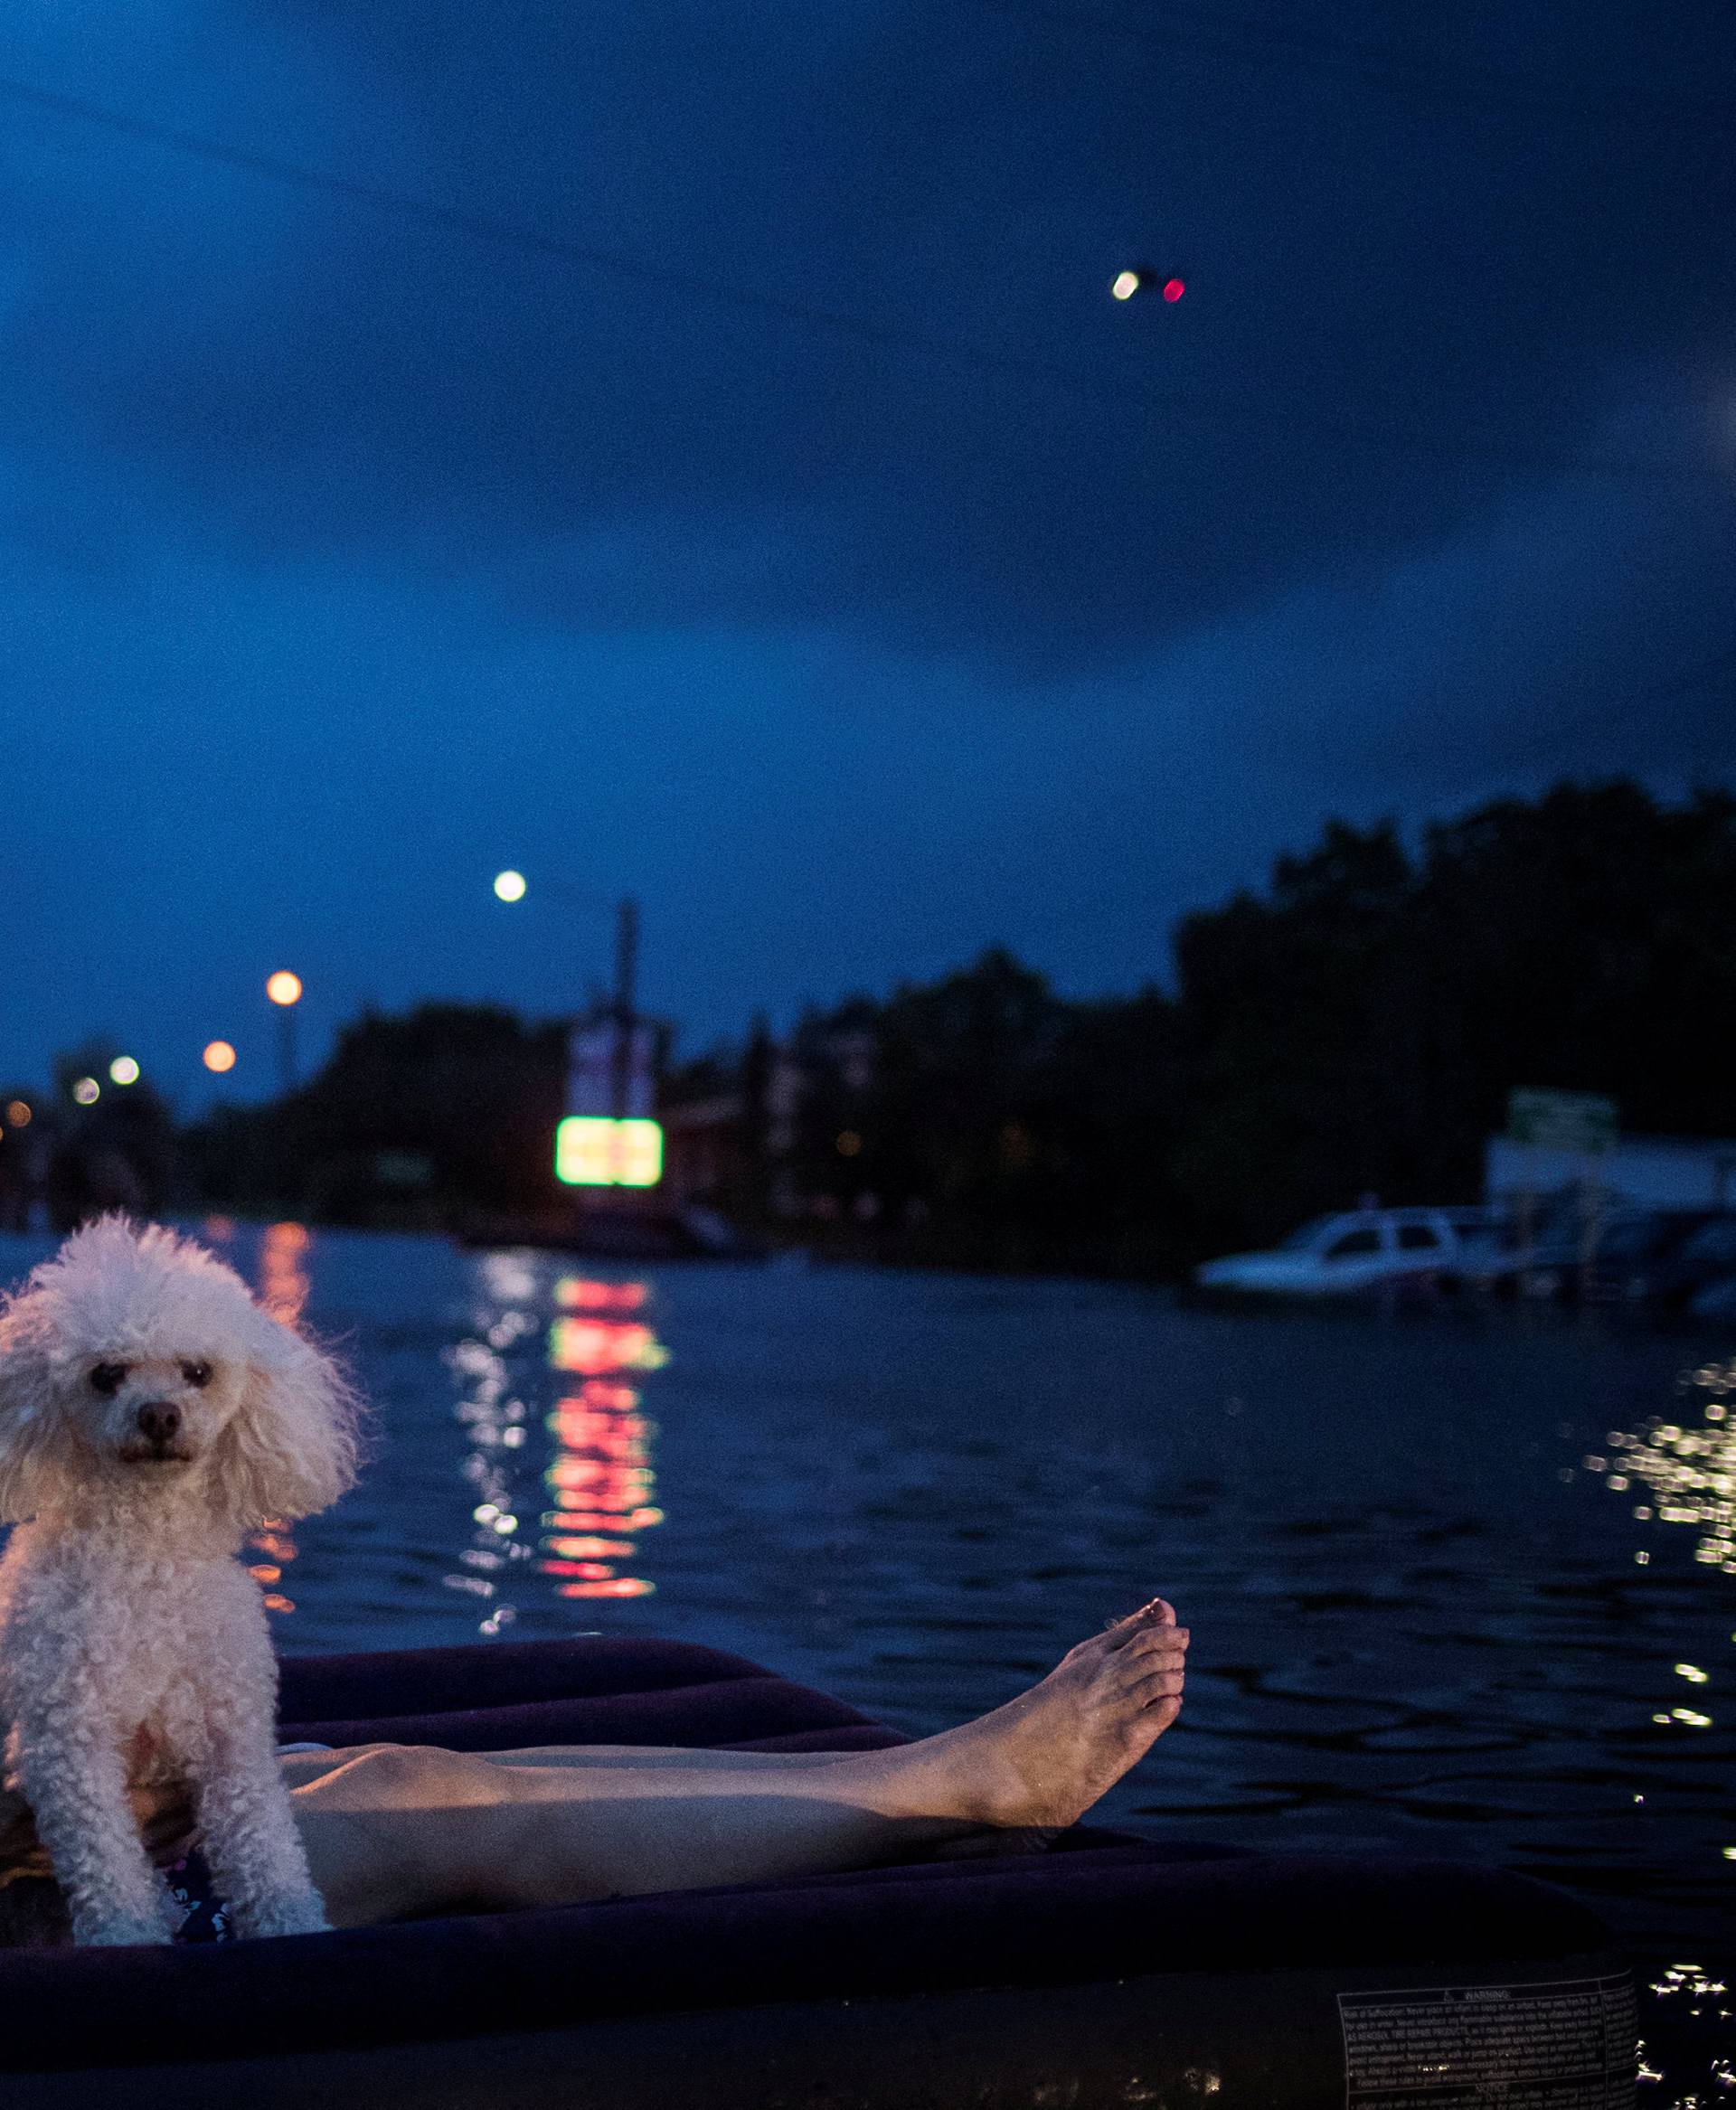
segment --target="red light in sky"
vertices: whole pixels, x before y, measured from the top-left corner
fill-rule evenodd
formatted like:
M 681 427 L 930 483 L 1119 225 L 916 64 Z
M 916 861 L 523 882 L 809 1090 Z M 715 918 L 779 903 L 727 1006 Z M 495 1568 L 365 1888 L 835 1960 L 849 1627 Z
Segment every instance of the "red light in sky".
M 1181 299 L 1185 290 L 1184 281 L 1179 278 L 1170 278 L 1162 287 L 1163 297 L 1167 303 L 1174 304 Z

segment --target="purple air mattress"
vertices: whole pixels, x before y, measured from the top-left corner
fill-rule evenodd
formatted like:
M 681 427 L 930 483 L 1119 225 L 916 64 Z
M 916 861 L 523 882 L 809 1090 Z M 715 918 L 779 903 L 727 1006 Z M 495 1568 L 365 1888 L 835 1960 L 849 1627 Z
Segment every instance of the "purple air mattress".
M 1078 1829 L 1042 1853 L 910 1863 L 851 1873 L 230 1945 L 0 1951 L 0 2101 L 7 2109 L 305 2110 L 321 2103 L 439 2110 L 816 2106 L 1210 2104 L 1212 2110 L 1448 2105 L 1492 2098 L 1608 2110 L 1633 2101 L 1632 1983 L 1597 1918 L 1559 1890 L 1499 1870 L 1426 1860 L 1260 1854 Z M 423 1742 L 471 1750 L 584 1741 L 785 1750 L 878 1748 L 901 1739 L 840 1702 L 727 1653 L 676 1643 L 579 1640 L 293 1660 L 283 1664 L 280 1718 L 286 1740 Z

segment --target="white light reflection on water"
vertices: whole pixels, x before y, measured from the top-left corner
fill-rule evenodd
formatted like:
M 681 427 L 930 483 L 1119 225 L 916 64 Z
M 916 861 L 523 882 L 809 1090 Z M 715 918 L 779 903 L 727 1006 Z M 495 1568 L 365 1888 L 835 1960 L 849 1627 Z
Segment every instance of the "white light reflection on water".
M 1590 1454 L 1581 1461 L 1587 1470 L 1606 1474 L 1606 1484 L 1618 1494 L 1634 1492 L 1634 1482 L 1641 1482 L 1653 1499 L 1633 1504 L 1637 1522 L 1694 1526 L 1700 1533 L 1694 1558 L 1700 1563 L 1736 1576 L 1736 1422 L 1731 1418 L 1730 1399 L 1736 1395 L 1736 1358 L 1726 1363 L 1703 1365 L 1683 1379 L 1684 1393 L 1702 1396 L 1699 1423 L 1649 1418 L 1639 1432 L 1610 1431 L 1608 1439 L 1610 1455 Z
M 1699 1534 L 1694 1555 L 1698 1564 L 1736 1576 L 1736 1422 L 1731 1418 L 1730 1399 L 1736 1392 L 1736 1361 L 1703 1365 L 1684 1376 L 1680 1389 L 1701 1407 L 1698 1420 L 1650 1417 L 1637 1432 L 1609 1430 L 1607 1454 L 1587 1454 L 1580 1462 L 1588 1472 L 1604 1474 L 1609 1489 L 1618 1495 L 1632 1494 L 1637 1481 L 1652 1499 L 1632 1504 L 1633 1518 L 1642 1525 L 1690 1526 Z M 1696 1731 L 1712 1729 L 1715 1718 L 1702 1708 L 1679 1702 L 1653 1711 L 1650 1719 L 1655 1727 Z M 1711 1674 L 1694 1663 L 1676 1663 L 1674 1672 L 1695 1688 L 1708 1686 Z M 1642 1547 L 1635 1555 L 1638 1565 L 1649 1565 L 1650 1549 Z

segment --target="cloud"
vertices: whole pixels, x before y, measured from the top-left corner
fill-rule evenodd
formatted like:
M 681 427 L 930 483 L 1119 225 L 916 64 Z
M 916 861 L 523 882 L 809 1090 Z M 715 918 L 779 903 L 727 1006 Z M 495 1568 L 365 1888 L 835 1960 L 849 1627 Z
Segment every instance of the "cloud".
M 1116 664 L 1209 617 L 1460 534 L 1580 457 L 1617 363 L 1684 363 L 1732 322 L 1728 159 L 1716 139 L 1430 108 L 1194 45 L 1132 46 L 1035 14 L 856 5 L 816 32 L 810 11 L 667 0 L 633 10 L 476 10 L 445 0 L 343 12 L 283 0 L 239 23 L 189 10 L 118 67 L 92 37 L 60 70 L 80 91 L 158 121 L 629 259 L 637 276 L 468 235 L 47 115 L 19 112 L 13 149 L 32 201 L 12 239 L 29 267 L 7 347 L 18 426 L 137 463 L 168 505 L 262 555 L 384 552 L 432 576 L 492 571 L 515 606 L 578 628 L 748 619 L 845 626 L 892 649 L 963 655 L 1023 677 Z M 1191 292 L 1175 310 L 1106 298 L 1113 269 L 1145 254 L 1185 265 Z M 1614 88 L 1651 14 L 1610 7 L 1603 52 L 1558 52 L 1583 89 Z M 774 312 L 703 296 L 695 280 L 765 297 Z M 864 322 L 865 338 L 794 311 Z M 1678 423 L 1654 451 L 1690 451 Z
M 243 1049 L 238 1088 L 270 1079 L 264 970 L 305 967 L 309 1046 L 364 996 L 499 995 L 542 1013 L 573 1003 L 607 956 L 607 920 L 508 915 L 486 890 L 499 862 L 646 897 L 650 997 L 703 1037 L 770 1006 L 940 971 L 1001 938 L 1083 994 L 1161 973 L 1170 920 L 1313 837 L 1324 811 L 1420 817 L 1584 763 L 1684 779 L 1716 746 L 1713 697 L 1633 711 L 1622 701 L 1724 645 L 1733 489 L 1716 421 L 1734 392 L 1730 160 L 1712 135 L 1465 111 L 1184 42 L 1159 51 L 973 1 L 827 10 L 690 0 L 582 11 L 410 5 L 115 7 L 23 14 L 14 71 L 139 119 L 625 255 L 634 274 L 465 234 L 18 103 L 0 143 L 12 203 L 0 239 L 0 511 L 7 774 L 0 883 L 13 921 L 0 1071 L 94 1026 L 124 1031 L 152 1073 L 198 1084 L 196 1048 L 218 1031 Z M 1646 95 L 1707 77 L 1720 25 L 1633 5 L 1528 33 L 1530 70 L 1584 95 L 1644 65 Z M 1191 288 L 1177 307 L 1109 300 L 1109 277 L 1129 258 L 1176 264 Z M 1700 454 L 1699 474 L 1665 479 L 1575 473 L 1571 465 Z M 698 280 L 766 295 L 773 309 L 695 292 Z

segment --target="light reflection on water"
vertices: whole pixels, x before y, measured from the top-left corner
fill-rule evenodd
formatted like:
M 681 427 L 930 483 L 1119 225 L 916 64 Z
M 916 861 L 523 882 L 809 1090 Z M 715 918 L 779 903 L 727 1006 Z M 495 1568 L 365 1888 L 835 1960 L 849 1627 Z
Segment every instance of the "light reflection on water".
M 524 1255 L 481 1255 L 476 1263 L 481 1295 L 471 1314 L 471 1330 L 446 1352 L 458 1391 L 455 1411 L 469 1448 L 460 1468 L 479 1498 L 471 1510 L 472 1531 L 444 1585 L 486 1606 L 476 1630 L 486 1638 L 516 1623 L 525 1592 L 566 1600 L 620 1600 L 650 1595 L 654 1582 L 630 1570 L 642 1535 L 662 1522 L 649 1456 L 655 1426 L 642 1411 L 638 1380 L 669 1361 L 648 1318 L 651 1287 L 643 1281 L 601 1281 L 562 1273 L 545 1286 Z M 544 1361 L 555 1389 L 546 1414 L 536 1415 L 526 1396 L 546 1389 L 541 1371 L 514 1368 L 514 1352 L 536 1341 L 545 1343 Z M 539 1427 L 551 1440 L 545 1452 L 533 1439 Z
M 1493 1323 L 1401 1323 L 1189 1313 L 1136 1287 L 715 1265 L 630 1272 L 521 1253 L 464 1255 L 437 1240 L 239 1227 L 222 1248 L 265 1294 L 305 1296 L 308 1323 L 345 1349 L 377 1409 L 376 1454 L 360 1489 L 330 1514 L 259 1539 L 260 1569 L 297 1561 L 278 1642 L 291 1653 L 598 1631 L 670 1634 L 739 1651 L 921 1734 L 1003 1701 L 1102 1620 L 1162 1590 L 1194 1634 L 1183 1720 L 1102 1808 L 1108 1823 L 1277 1851 L 1394 1851 L 1505 1862 L 1584 1894 L 1652 1958 L 1659 1987 L 1731 1981 L 1736 1824 L 1731 1791 L 1736 1374 L 1725 1341 L 1507 1313 Z M 1658 1992 L 1645 2030 L 1656 2064 L 1687 1995 Z M 47 1246 L 0 1239 L 0 1273 L 11 1279 Z M 1722 1994 L 1694 1998 L 1731 2058 Z
M 557 1399 L 546 1424 L 555 1446 L 543 1477 L 550 1507 L 542 1514 L 541 1572 L 555 1579 L 555 1595 L 567 1599 L 621 1599 L 648 1595 L 656 1587 L 648 1578 L 621 1571 L 638 1551 L 637 1538 L 665 1521 L 651 1499 L 656 1488 L 648 1454 L 656 1426 L 639 1410 L 642 1394 L 628 1378 L 663 1368 L 669 1356 L 643 1315 L 650 1301 L 650 1287 L 643 1282 L 609 1283 L 562 1276 L 553 1285 L 554 1300 L 561 1314 L 549 1328 L 549 1365 L 578 1384 Z
M 292 1325 L 300 1318 L 312 1286 L 303 1263 L 311 1243 L 310 1232 L 297 1221 L 285 1220 L 267 1225 L 261 1232 L 253 1286 L 260 1304 L 275 1316 Z M 285 1569 L 298 1558 L 298 1550 L 291 1525 L 283 1519 L 269 1518 L 246 1542 L 247 1550 L 263 1557 L 249 1568 L 250 1575 L 259 1584 L 266 1612 L 278 1618 L 296 1611 L 296 1602 L 285 1590 Z M 237 1228 L 232 1220 L 218 1217 L 206 1220 L 199 1230 L 203 1242 L 220 1252 L 235 1239 Z

